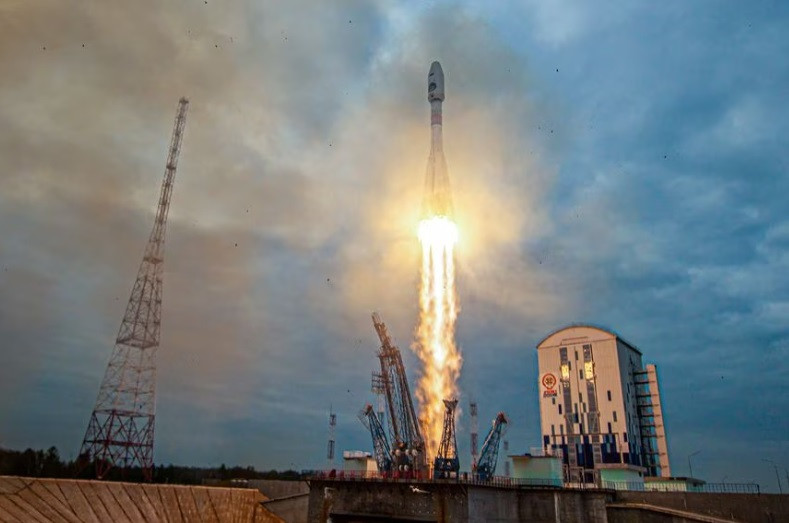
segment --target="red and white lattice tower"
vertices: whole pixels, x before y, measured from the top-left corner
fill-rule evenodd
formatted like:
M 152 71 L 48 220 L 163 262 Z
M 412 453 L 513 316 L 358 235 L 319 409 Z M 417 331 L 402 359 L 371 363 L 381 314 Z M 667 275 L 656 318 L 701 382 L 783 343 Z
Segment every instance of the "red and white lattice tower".
M 80 458 L 83 463 L 95 462 L 97 478 L 102 478 L 113 468 L 127 469 L 139 467 L 145 480 L 152 480 L 155 408 L 156 351 L 160 343 L 164 243 L 167 218 L 189 101 L 185 98 L 180 98 L 154 224 L 119 330 L 111 357 L 105 373 L 80 451 Z

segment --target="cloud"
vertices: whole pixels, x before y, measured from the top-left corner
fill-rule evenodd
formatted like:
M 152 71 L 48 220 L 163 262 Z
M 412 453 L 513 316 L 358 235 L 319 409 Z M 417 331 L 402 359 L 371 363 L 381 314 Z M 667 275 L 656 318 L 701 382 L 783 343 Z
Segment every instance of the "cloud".
M 129 7 L 126 3 L 6 2 L 0 9 L 0 326 L 4 361 L 0 380 L 19 393 L 0 400 L 4 443 L 78 446 L 152 219 L 177 98 L 189 95 L 191 105 L 170 217 L 165 278 L 163 344 L 159 354 L 157 460 L 191 463 L 250 462 L 260 466 L 321 465 L 327 404 L 339 413 L 340 448 L 370 446 L 355 413 L 367 401 L 376 341 L 367 315 L 379 309 L 403 351 L 412 380 L 418 370 L 410 346 L 416 311 L 417 223 L 428 143 L 425 79 L 430 61 L 440 59 L 447 75 L 445 143 L 461 235 L 458 256 L 461 309 L 457 335 L 465 357 L 462 392 L 479 400 L 482 420 L 504 409 L 514 418 L 509 441 L 522 451 L 539 442 L 534 345 L 546 332 L 566 323 L 588 320 L 618 329 L 661 368 L 670 443 L 678 464 L 708 432 L 698 428 L 699 418 L 718 433 L 760 442 L 775 460 L 786 455 L 785 387 L 779 370 L 789 335 L 785 321 L 785 163 L 780 137 L 788 134 L 781 88 L 789 75 L 784 63 L 786 9 L 726 4 L 711 17 L 708 6 L 656 9 L 610 4 L 592 9 L 578 3 L 557 10 L 537 2 L 505 10 L 444 3 L 417 6 L 355 2 L 332 5 L 180 2 Z M 712 476 L 725 474 L 727 459 L 700 462 Z M 768 483 L 757 463 L 742 473 Z M 776 400 L 765 408 L 754 382 Z M 51 442 L 42 420 L 61 428 Z

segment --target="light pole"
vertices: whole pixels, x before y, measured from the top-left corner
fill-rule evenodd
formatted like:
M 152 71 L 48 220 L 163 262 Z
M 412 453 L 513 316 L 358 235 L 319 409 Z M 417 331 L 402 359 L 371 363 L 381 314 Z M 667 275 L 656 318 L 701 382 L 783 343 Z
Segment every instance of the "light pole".
M 691 462 L 691 458 L 701 452 L 701 450 L 698 450 L 688 455 L 688 464 L 690 477 L 693 478 L 692 466 Z
M 767 462 L 773 464 L 778 484 L 779 491 L 782 495 L 782 487 L 779 473 L 778 468 L 776 462 L 772 461 L 773 460 L 765 459 L 763 457 L 762 461 Z

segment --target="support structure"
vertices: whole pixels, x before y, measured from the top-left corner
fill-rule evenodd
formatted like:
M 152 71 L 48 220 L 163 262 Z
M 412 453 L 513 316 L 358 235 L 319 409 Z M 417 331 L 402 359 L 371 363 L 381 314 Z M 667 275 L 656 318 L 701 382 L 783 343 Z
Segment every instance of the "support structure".
M 132 468 L 139 468 L 145 480 L 152 480 L 154 443 L 156 354 L 160 341 L 163 265 L 166 224 L 189 103 L 186 98 L 180 98 L 169 149 L 155 220 L 119 330 L 115 343 L 81 447 L 79 460 L 83 467 L 93 461 L 97 478 L 102 479 L 112 469 L 117 467 L 125 471 Z
M 477 477 L 485 482 L 494 476 L 498 460 L 499 446 L 509 420 L 504 412 L 500 412 L 494 420 L 491 428 L 487 435 L 483 444 L 476 472 Z
M 471 430 L 470 439 L 472 470 L 476 468 L 479 454 L 478 437 L 478 407 L 476 401 L 472 401 L 470 404 Z
M 393 466 L 392 453 L 384 428 L 377 416 L 372 405 L 367 404 L 363 410 L 359 413 L 359 418 L 365 426 L 370 432 L 373 444 L 374 453 L 379 473 L 386 474 L 392 471 Z
M 327 449 L 327 458 L 329 465 L 330 469 L 334 468 L 335 451 L 336 437 L 335 435 L 336 431 L 336 415 L 333 411 L 332 407 L 330 405 L 329 422 L 329 433 Z
M 459 400 L 455 399 L 448 400 L 444 400 L 445 409 L 442 436 L 434 462 L 433 473 L 434 479 L 444 479 L 457 478 L 460 469 L 457 447 L 455 425 L 455 411 Z
M 648 363 L 643 371 L 635 371 L 633 377 L 636 390 L 636 397 L 643 456 L 643 465 L 647 470 L 650 476 L 670 477 L 671 472 L 668 455 L 668 450 L 656 366 Z
M 376 396 L 377 403 L 376 404 L 378 418 L 382 425 L 386 426 L 386 419 L 385 415 L 386 405 L 386 391 L 384 377 L 380 372 L 372 372 L 371 379 L 371 390 Z
M 381 346 L 378 355 L 381 369 L 380 378 L 384 389 L 389 412 L 390 432 L 395 459 L 395 466 L 398 471 L 405 472 L 414 471 L 418 472 L 426 468 L 425 445 L 415 411 L 400 351 L 393 343 L 385 325 L 377 313 L 373 313 L 372 318 L 375 329 L 381 342 Z
M 510 462 L 508 455 L 509 449 L 509 442 L 505 439 L 502 444 L 503 449 L 505 458 L 504 467 L 504 477 L 511 477 Z

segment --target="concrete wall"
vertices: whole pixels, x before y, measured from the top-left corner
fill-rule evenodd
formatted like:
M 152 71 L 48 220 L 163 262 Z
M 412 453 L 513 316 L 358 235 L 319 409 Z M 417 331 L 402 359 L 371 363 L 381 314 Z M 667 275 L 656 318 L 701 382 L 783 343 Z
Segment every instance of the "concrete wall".
M 292 496 L 269 500 L 262 502 L 262 504 L 265 509 L 281 518 L 288 523 L 306 523 L 308 520 L 309 492 L 301 494 L 297 494 Z
M 383 519 L 461 523 L 472 522 L 514 522 L 525 521 L 537 523 L 575 522 L 582 523 L 605 523 L 607 519 L 606 503 L 611 494 L 603 491 L 587 492 L 565 490 L 496 488 L 452 482 L 428 482 L 424 483 L 353 481 L 311 481 L 308 522 L 324 522 L 330 515 L 333 521 L 375 521 Z M 414 488 L 424 491 L 415 493 Z
M 726 494 L 683 492 L 646 492 L 618 491 L 614 495 L 616 503 L 634 503 L 652 505 L 716 517 L 721 519 L 755 523 L 768 523 L 789 522 L 789 495 L 769 494 Z
M 759 494 L 722 494 L 606 491 L 602 490 L 534 489 L 496 487 L 450 482 L 430 482 L 416 483 L 387 481 L 313 480 L 310 484 L 307 522 L 324 523 L 330 515 L 333 521 L 419 521 L 467 523 L 486 522 L 501 523 L 520 522 L 547 523 L 673 523 L 696 522 L 719 523 L 727 522 L 770 523 L 789 522 L 789 495 Z
M 309 494 L 309 484 L 305 481 L 266 480 L 248 480 L 248 487 L 257 489 L 271 500 L 293 496 L 297 494 Z
M 309 486 L 306 481 L 264 480 L 249 480 L 248 486 L 259 490 L 269 499 L 262 503 L 266 509 L 289 523 L 303 523 L 307 521 L 309 490 Z
M 354 481 L 326 481 L 312 480 L 310 486 L 308 521 L 312 523 L 324 523 L 330 515 L 333 521 L 342 521 L 356 515 L 355 521 L 361 520 L 365 517 L 404 519 L 415 521 L 467 521 L 460 515 L 465 513 L 465 496 L 460 494 L 454 483 L 448 485 L 390 482 Z M 427 494 L 412 491 L 412 486 L 425 490 Z
M 11 521 L 91 522 L 98 523 L 107 521 L 122 522 L 168 521 L 173 523 L 194 521 L 241 522 L 259 523 L 266 522 L 278 523 L 284 521 L 267 510 L 259 502 L 266 498 L 254 489 L 222 488 L 180 485 L 146 484 L 101 481 L 0 476 L 0 522 Z

